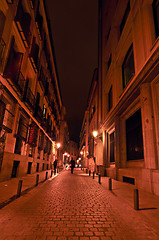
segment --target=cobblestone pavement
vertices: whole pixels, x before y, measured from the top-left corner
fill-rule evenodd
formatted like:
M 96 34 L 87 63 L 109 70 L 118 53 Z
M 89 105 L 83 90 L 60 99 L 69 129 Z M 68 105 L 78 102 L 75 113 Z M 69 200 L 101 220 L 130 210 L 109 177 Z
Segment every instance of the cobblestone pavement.
M 85 175 L 82 171 L 76 170 L 73 175 L 68 171 L 63 171 L 59 176 L 52 180 L 49 180 L 0 210 L 0 240 L 37 240 L 81 240 L 117 240 L 159 239 L 159 234 L 143 216 L 140 211 L 136 211 L 117 199 L 112 193 L 104 188 L 104 187 Z

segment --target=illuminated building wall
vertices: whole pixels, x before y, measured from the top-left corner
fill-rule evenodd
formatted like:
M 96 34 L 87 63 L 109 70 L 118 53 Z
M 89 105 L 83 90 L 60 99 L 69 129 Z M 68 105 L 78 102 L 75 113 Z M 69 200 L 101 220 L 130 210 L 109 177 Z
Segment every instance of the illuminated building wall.
M 56 139 L 59 139 L 60 131 L 60 124 L 62 103 L 59 89 L 56 69 L 52 42 L 45 7 L 43 0 L 19 0 L 11 1 L 1 0 L 0 3 L 0 114 L 0 181 L 13 177 L 17 177 L 36 172 L 52 168 L 52 164 L 56 157 Z
M 155 0 L 146 0 L 142 1 L 136 0 L 124 0 L 118 1 L 114 0 L 110 1 L 100 0 L 99 3 L 99 94 L 98 117 L 99 121 L 98 130 L 102 135 L 102 139 L 103 143 L 101 147 L 103 154 L 100 160 L 106 171 L 106 175 L 116 179 L 134 184 L 138 187 L 159 195 L 159 175 L 158 171 L 159 167 L 159 148 L 158 144 L 159 140 L 159 56 L 159 2 Z

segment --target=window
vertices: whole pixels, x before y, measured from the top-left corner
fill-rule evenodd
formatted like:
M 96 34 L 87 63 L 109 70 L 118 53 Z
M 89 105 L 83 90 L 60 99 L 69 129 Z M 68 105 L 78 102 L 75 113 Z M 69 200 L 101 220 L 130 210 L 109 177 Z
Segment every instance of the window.
M 129 1 L 126 9 L 121 23 L 120 26 L 120 35 L 121 35 L 127 20 L 130 10 L 130 1 Z
M 26 121 L 21 115 L 19 122 L 18 131 L 16 135 L 16 139 L 15 152 L 17 154 L 21 154 L 21 150 L 23 142 L 24 141 L 28 140 L 27 139 L 28 126 Z
M 114 131 L 111 135 L 110 133 L 110 162 L 115 162 L 114 148 Z
M 0 101 L 0 113 L 1 111 L 0 118 L 0 131 L 1 131 L 3 123 L 5 111 L 6 106 L 4 102 Z
M 123 88 L 125 88 L 128 83 L 133 76 L 135 72 L 134 65 L 134 59 L 133 48 L 133 44 L 132 44 L 129 49 L 123 62 L 122 67 L 123 84 Z
M 142 159 L 144 158 L 143 147 L 142 127 L 141 116 L 141 109 L 138 110 L 138 111 L 129 118 L 126 121 L 126 137 L 127 155 L 127 160 L 137 160 Z
M 113 105 L 113 101 L 112 92 L 112 85 L 111 87 L 108 94 L 108 111 L 110 111 Z
M 156 39 L 159 35 L 159 0 L 154 0 L 152 5 L 153 7 L 154 21 L 155 25 Z

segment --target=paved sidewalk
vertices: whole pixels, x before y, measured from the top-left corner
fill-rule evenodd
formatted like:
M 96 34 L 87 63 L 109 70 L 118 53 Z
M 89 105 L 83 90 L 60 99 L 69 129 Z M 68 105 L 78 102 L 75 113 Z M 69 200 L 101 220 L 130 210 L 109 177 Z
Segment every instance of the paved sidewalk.
M 148 192 L 139 189 L 139 210 L 138 212 L 144 216 L 152 225 L 159 229 L 159 196 L 154 195 Z M 127 183 L 122 182 L 112 179 L 112 191 L 109 191 L 114 197 L 120 201 L 125 204 L 125 207 L 128 206 L 133 209 L 134 209 L 134 189 L 137 189 L 134 185 Z M 101 186 L 105 189 L 109 190 L 109 177 L 101 177 Z M 90 177 L 88 178 L 92 178 L 95 182 L 99 182 L 99 178 L 96 174 L 94 180 L 93 177 L 92 172 Z M 88 176 L 84 170 L 83 172 L 84 175 Z
M 39 184 L 45 181 L 46 177 L 46 172 L 48 172 L 48 174 L 47 178 L 50 178 L 51 176 L 51 170 L 46 170 L 48 171 L 38 172 L 33 174 L 29 174 L 23 177 L 15 178 L 13 178 L 7 181 L 1 182 L 0 183 L 0 208 L 2 208 L 2 207 L 16 199 L 17 195 L 19 180 L 22 180 L 22 185 L 21 194 L 22 194 L 31 189 L 35 187 L 37 174 L 39 175 Z M 57 173 L 56 175 L 52 174 L 52 178 L 56 177 L 59 174 Z
M 133 186 L 123 183 L 113 181 L 113 190 L 109 191 L 107 187 L 108 178 L 102 178 L 99 185 L 97 176 L 94 180 L 82 171 L 76 169 L 73 175 L 69 171 L 62 171 L 60 175 L 53 180 L 52 178 L 30 191 L 26 194 L 14 201 L 0 210 L 0 239 L 3 240 L 44 240 L 130 240 L 134 240 L 159 239 L 158 223 L 159 218 L 158 210 L 159 208 L 159 198 L 147 193 L 140 193 L 143 199 L 140 204 L 140 212 L 133 209 L 131 197 Z

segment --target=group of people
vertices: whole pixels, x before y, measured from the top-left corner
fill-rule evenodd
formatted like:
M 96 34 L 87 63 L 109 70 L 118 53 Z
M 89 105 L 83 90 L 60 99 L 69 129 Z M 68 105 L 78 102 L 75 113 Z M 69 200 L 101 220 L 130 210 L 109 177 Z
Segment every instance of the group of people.
M 73 171 L 75 167 L 75 160 L 72 158 L 70 162 L 71 172 L 72 175 L 73 173 Z M 56 158 L 53 164 L 54 164 L 54 174 L 56 174 L 57 162 Z

